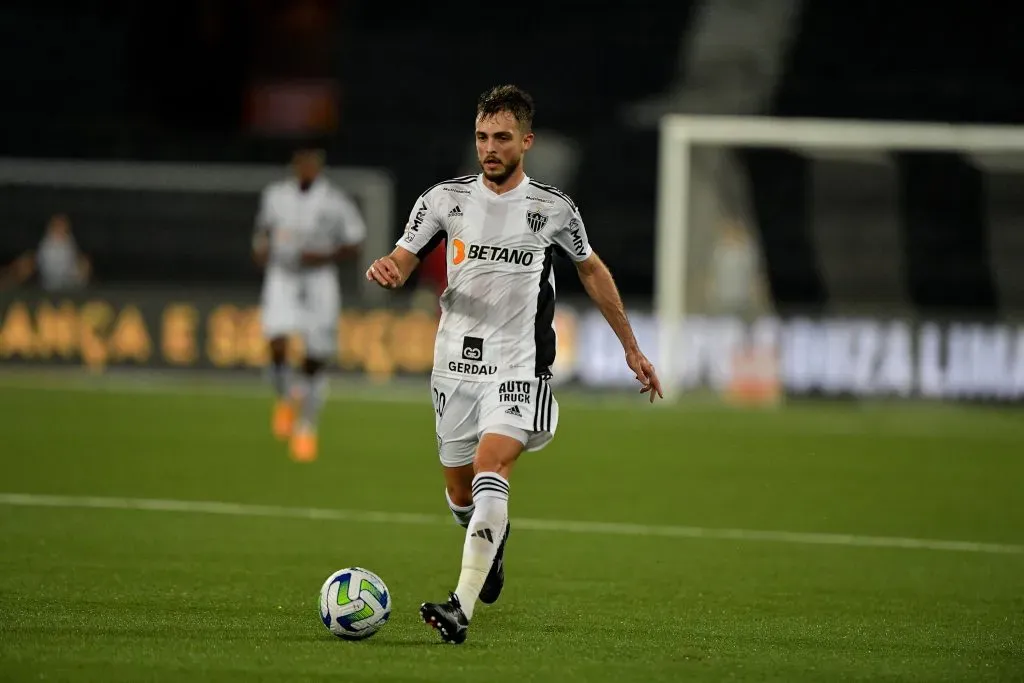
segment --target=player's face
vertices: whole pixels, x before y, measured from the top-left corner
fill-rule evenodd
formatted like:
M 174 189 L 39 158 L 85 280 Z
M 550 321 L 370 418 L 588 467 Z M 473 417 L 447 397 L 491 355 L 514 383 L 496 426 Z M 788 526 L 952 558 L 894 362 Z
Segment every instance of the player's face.
M 317 177 L 322 167 L 322 158 L 319 153 L 312 151 L 302 151 L 295 154 L 293 161 L 293 166 L 296 176 L 300 182 L 307 184 L 313 182 Z
M 61 214 L 53 217 L 50 222 L 48 228 L 49 235 L 53 238 L 61 240 L 67 238 L 70 234 L 70 223 L 66 216 Z
M 521 164 L 524 153 L 532 146 L 534 136 L 532 132 L 524 134 L 514 116 L 508 112 L 499 112 L 498 114 L 484 118 L 479 116 L 476 122 L 476 149 L 481 169 L 487 179 L 500 185 L 512 175 Z

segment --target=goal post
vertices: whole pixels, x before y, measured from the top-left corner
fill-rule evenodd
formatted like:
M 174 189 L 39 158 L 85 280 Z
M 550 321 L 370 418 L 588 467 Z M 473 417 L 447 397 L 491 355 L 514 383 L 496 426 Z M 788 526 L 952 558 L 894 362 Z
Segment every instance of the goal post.
M 657 333 L 657 369 L 667 392 L 666 398 L 677 398 L 686 388 L 684 378 L 687 353 L 684 330 L 688 317 L 705 313 L 688 304 L 696 275 L 690 272 L 695 261 L 693 244 L 696 230 L 707 230 L 694 215 L 701 182 L 714 185 L 716 178 L 699 178 L 698 163 L 703 150 L 768 148 L 840 158 L 881 158 L 888 152 L 925 152 L 962 154 L 978 167 L 1024 170 L 1024 127 L 1008 126 L 724 116 L 694 116 L 669 113 L 660 120 L 655 248 L 654 309 Z

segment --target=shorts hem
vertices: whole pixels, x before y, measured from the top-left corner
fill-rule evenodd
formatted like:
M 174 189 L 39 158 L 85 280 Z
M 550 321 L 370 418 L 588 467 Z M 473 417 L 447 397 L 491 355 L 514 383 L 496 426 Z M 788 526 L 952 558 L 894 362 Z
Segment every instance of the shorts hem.
M 547 447 L 554 439 L 554 433 L 550 432 L 531 432 L 531 437 L 524 449 L 527 452 L 537 452 Z
M 489 433 L 501 435 L 517 440 L 525 448 L 529 442 L 532 435 L 530 431 L 523 428 L 507 424 L 492 424 L 481 430 L 480 438 Z

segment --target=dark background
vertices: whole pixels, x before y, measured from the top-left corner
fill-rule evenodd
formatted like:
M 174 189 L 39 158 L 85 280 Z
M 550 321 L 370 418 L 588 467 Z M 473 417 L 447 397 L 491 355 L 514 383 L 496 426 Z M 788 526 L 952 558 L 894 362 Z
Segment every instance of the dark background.
M 256 94 L 261 86 L 299 83 L 326 104 L 311 133 L 328 147 L 330 164 L 387 168 L 397 181 L 395 236 L 416 195 L 435 181 L 458 174 L 469 144 L 476 96 L 491 85 L 513 81 L 532 92 L 538 104 L 536 127 L 568 135 L 580 148 L 580 170 L 567 189 L 582 208 L 593 241 L 609 263 L 628 297 L 651 297 L 658 132 L 633 125 L 623 113 L 629 105 L 663 92 L 679 74 L 679 54 L 691 38 L 695 3 L 640 1 L 623 6 L 589 2 L 489 5 L 443 1 L 405 5 L 351 0 L 238 0 L 31 2 L 13 0 L 0 7 L 0 63 L 4 64 L 0 155 L 22 157 L 285 163 L 296 136 L 262 124 Z M 821 0 L 803 3 L 774 93 L 755 113 L 776 115 L 958 122 L 1018 123 L 1024 110 L 1020 8 L 977 3 L 937 4 Z M 113 284 L 165 281 L 244 283 L 259 281 L 245 250 L 235 248 L 256 207 L 226 196 L 186 208 L 196 216 L 191 232 L 159 227 L 177 204 L 166 197 L 62 195 L 60 208 L 44 188 L 5 195 L 0 204 L 0 264 L 35 245 L 46 217 L 56 209 L 71 212 L 80 244 L 94 258 L 97 281 Z M 989 225 L 985 177 L 958 155 L 905 154 L 896 161 L 905 285 L 914 306 L 966 308 L 983 315 L 1001 306 L 986 253 Z M 801 198 L 808 191 L 806 158 L 771 149 L 742 155 L 751 181 L 772 294 L 779 308 L 825 306 L 828 301 Z M 121 202 L 120 221 L 102 219 L 92 207 Z M 562 278 L 564 290 L 579 291 L 575 278 Z

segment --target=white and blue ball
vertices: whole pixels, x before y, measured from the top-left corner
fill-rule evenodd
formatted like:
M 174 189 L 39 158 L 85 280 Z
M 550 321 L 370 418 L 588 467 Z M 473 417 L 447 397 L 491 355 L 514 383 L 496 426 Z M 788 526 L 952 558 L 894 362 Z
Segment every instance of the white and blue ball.
M 334 572 L 324 583 L 320 592 L 320 614 L 322 622 L 331 633 L 340 638 L 348 640 L 360 640 L 370 637 L 386 624 L 391 614 L 391 600 L 389 591 L 383 580 L 373 572 L 359 567 L 350 567 Z

